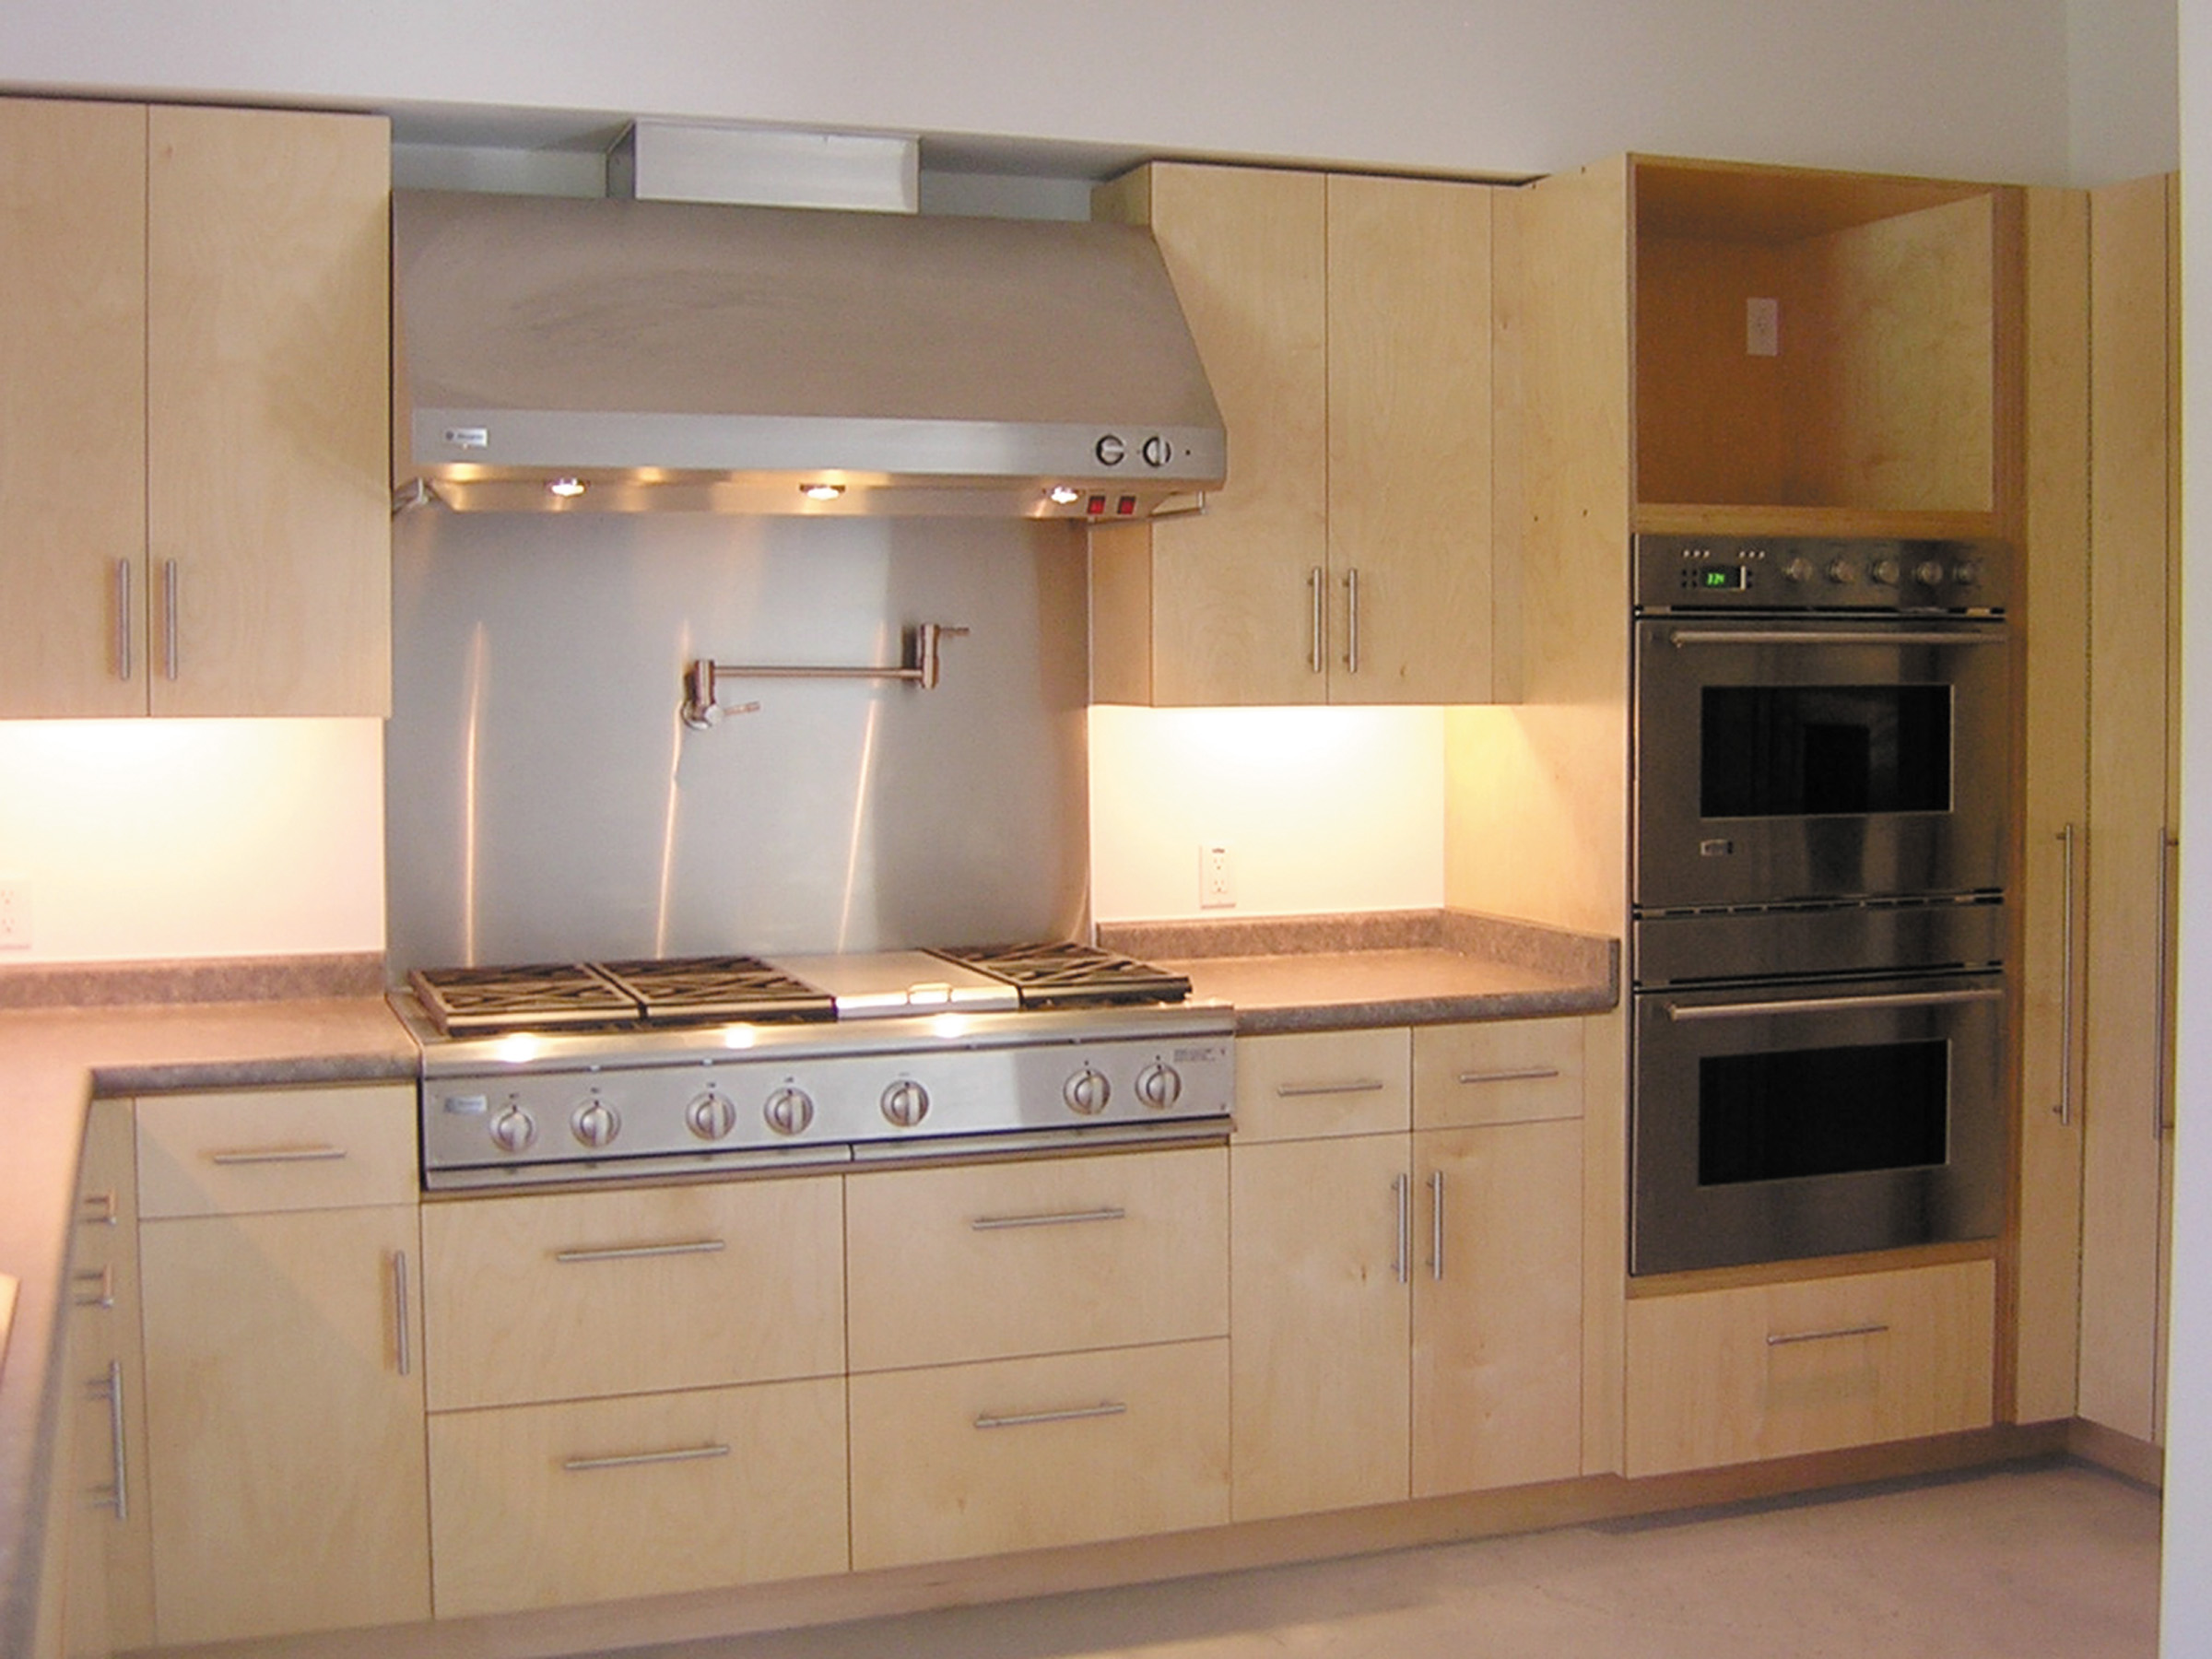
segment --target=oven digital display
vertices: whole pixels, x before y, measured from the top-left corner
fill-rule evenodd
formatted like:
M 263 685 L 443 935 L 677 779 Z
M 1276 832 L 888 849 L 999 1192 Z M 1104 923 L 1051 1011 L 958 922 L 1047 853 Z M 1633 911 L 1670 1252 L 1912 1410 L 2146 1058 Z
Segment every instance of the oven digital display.
M 1690 571 L 1691 585 L 1700 591 L 1747 591 L 1749 585 L 1749 569 L 1741 565 L 1726 567 L 1704 567 Z

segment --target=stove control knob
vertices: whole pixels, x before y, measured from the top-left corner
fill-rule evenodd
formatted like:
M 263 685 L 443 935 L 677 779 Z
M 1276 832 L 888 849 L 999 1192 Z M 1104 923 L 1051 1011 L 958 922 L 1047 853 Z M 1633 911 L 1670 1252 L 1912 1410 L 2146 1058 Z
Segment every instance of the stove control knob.
M 717 1089 L 710 1088 L 692 1100 L 686 1109 L 686 1123 L 691 1134 L 698 1139 L 710 1142 L 721 1140 L 729 1135 L 736 1124 L 737 1111 L 733 1102 Z
M 1794 584 L 1801 584 L 1810 580 L 1815 572 L 1813 563 L 1802 555 L 1795 555 L 1788 559 L 1782 567 L 1782 573 L 1786 581 Z
M 615 1140 L 620 1131 L 621 1120 L 616 1109 L 603 1100 L 593 1099 L 579 1106 L 571 1116 L 571 1128 L 576 1140 L 586 1147 L 596 1149 L 605 1147 Z
M 880 1111 L 887 1121 L 899 1127 L 911 1127 L 920 1123 L 927 1113 L 930 1102 L 926 1089 L 919 1083 L 910 1080 L 901 1080 L 888 1087 L 880 1098 Z
M 515 1105 L 510 1104 L 489 1122 L 488 1134 L 494 1145 L 506 1153 L 518 1154 L 529 1148 L 536 1138 L 536 1125 L 530 1114 Z
M 1096 1116 L 1106 1109 L 1112 1091 L 1109 1079 L 1095 1069 L 1088 1066 L 1067 1079 L 1064 1088 L 1064 1099 L 1071 1111 L 1080 1115 Z
M 806 1130 L 814 1120 L 815 1107 L 810 1096 L 797 1087 L 786 1086 L 777 1089 L 769 1098 L 763 1109 L 764 1121 L 772 1131 L 781 1135 L 795 1135 Z
M 1971 559 L 1961 559 L 1953 567 L 1952 579 L 1959 586 L 1971 586 L 1978 581 L 1980 573 L 1978 563 Z
M 1870 579 L 1877 584 L 1894 587 L 1899 584 L 1901 574 L 1900 561 L 1893 558 L 1885 557 L 1877 560 L 1870 568 Z
M 1161 1063 L 1154 1063 L 1144 1069 L 1136 1078 L 1135 1087 L 1138 1097 L 1148 1107 L 1155 1110 L 1167 1110 L 1174 1105 L 1182 1092 L 1182 1081 L 1178 1072 L 1171 1065 Z
M 1847 585 L 1857 582 L 1858 571 L 1855 566 L 1841 559 L 1837 559 L 1830 561 L 1826 570 L 1827 580 L 1831 583 L 1839 585 Z
M 1924 585 L 1934 587 L 1942 585 L 1947 572 L 1944 566 L 1938 559 L 1927 559 L 1916 565 L 1913 574 L 1918 582 Z

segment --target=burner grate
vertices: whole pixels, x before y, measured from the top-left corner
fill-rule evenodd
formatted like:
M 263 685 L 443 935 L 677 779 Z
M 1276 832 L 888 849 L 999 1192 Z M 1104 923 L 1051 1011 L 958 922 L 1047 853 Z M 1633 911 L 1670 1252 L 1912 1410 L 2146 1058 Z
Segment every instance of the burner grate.
M 1015 984 L 1024 1007 L 1060 1007 L 1124 1003 L 1181 1002 L 1191 994 L 1190 980 L 1140 960 L 1075 942 L 1030 943 L 934 950 L 931 954 Z
M 649 1022 L 658 1023 L 720 1018 L 832 1019 L 837 1012 L 831 995 L 750 956 L 656 960 L 629 960 L 597 964 L 598 971 L 635 997 Z
M 638 1002 L 582 963 L 485 968 L 460 968 L 410 971 L 410 982 L 441 1030 L 449 1033 L 600 1026 L 639 1018 Z

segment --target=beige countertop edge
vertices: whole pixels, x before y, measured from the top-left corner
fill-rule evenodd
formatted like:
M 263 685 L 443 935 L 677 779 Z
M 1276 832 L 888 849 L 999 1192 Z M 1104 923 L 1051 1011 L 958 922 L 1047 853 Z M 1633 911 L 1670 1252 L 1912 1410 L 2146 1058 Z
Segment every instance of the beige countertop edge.
M 1574 1016 L 1608 1011 L 1618 1002 L 1618 991 L 1608 985 L 1572 985 L 1543 990 L 1504 991 L 1484 994 L 1413 996 L 1366 1001 L 1323 1002 L 1267 1006 L 1238 1006 L 1236 1028 L 1239 1036 Z
M 417 1072 L 414 1044 L 380 996 L 301 1001 L 22 1009 L 0 1012 L 0 1122 L 10 1153 L 0 1168 L 0 1271 L 19 1279 L 14 1320 L 0 1369 L 0 1653 L 31 1652 L 41 1569 L 41 1527 L 53 1476 L 51 1418 L 60 1395 L 57 1316 L 65 1286 L 73 1204 L 87 1108 L 93 1098 L 144 1092 L 406 1079 Z

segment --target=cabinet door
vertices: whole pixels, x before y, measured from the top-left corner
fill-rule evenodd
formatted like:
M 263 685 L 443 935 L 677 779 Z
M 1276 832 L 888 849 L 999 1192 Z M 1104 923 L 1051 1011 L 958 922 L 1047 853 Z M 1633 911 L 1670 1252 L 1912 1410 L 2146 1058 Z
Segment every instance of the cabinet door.
M 1413 1307 L 1412 1488 L 1415 1497 L 1571 1477 L 1580 1473 L 1582 1406 L 1582 1124 L 1562 1120 L 1418 1134 L 1414 1163 L 1423 1236 L 1417 1241 Z
M 1208 497 L 1205 513 L 1100 530 L 1093 535 L 1094 693 L 1100 700 L 1170 706 L 1316 703 L 1326 696 L 1324 629 L 1315 623 L 1327 579 L 1327 329 L 1324 177 L 1317 173 L 1175 164 L 1148 167 L 1100 192 L 1099 217 L 1148 224 L 1164 257 L 1230 437 L 1227 485 Z
M 1395 1134 L 1235 1146 L 1231 1155 L 1231 1303 L 1233 1510 L 1237 1521 L 1398 1500 L 1408 1496 L 1408 1367 L 1413 1251 L 1408 1135 Z
M 141 1230 L 156 1638 L 163 1646 L 426 1618 L 430 1612 L 423 1398 L 411 1264 L 416 1254 L 417 1211 L 412 1206 L 147 1221 Z
M 1439 703 L 1485 701 L 1493 697 L 1491 494 L 1491 192 L 1484 186 L 1431 181 L 1333 176 L 1327 180 L 1328 534 L 1332 617 L 1328 698 L 1335 703 Z
M 135 105 L 0 100 L 0 502 L 7 532 L 0 558 L 0 717 L 142 715 L 147 707 L 144 618 L 145 493 L 145 108 Z
M 155 712 L 191 715 L 384 715 L 389 710 L 388 138 L 382 118 L 162 106 L 150 112 L 147 227 L 147 529 Z

